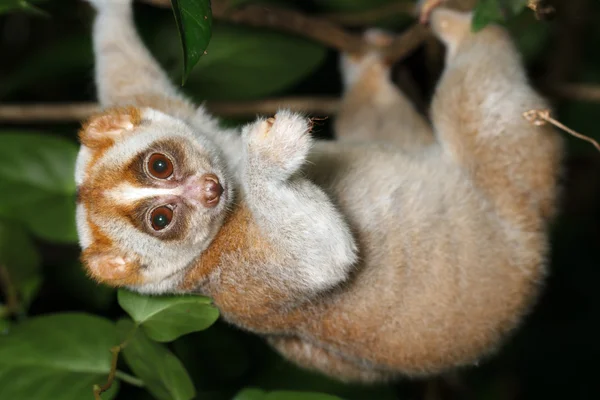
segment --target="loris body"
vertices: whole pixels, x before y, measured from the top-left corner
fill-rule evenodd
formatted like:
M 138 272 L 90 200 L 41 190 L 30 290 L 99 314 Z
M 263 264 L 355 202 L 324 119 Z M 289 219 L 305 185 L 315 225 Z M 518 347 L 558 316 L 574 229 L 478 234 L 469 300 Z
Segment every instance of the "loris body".
M 343 56 L 342 71 L 347 89 L 336 124 L 337 142 L 311 142 L 309 120 L 287 110 L 244 127 L 241 131 L 221 129 L 203 110 L 187 102 L 173 87 L 137 37 L 133 26 L 129 1 L 94 0 L 98 13 L 94 33 L 99 99 L 104 106 L 121 106 L 91 119 L 82 130 L 76 180 L 79 187 L 78 220 L 84 263 L 92 277 L 111 286 L 125 286 L 144 293 L 201 293 L 212 297 L 227 321 L 262 335 L 282 354 L 299 364 L 345 380 L 376 381 L 403 375 L 431 374 L 475 362 L 498 346 L 530 308 L 545 274 L 548 224 L 554 212 L 560 153 L 560 142 L 552 129 L 532 126 L 520 114 L 532 108 L 546 108 L 545 102 L 529 87 L 519 59 L 505 31 L 493 25 L 476 34 L 469 32 L 470 15 L 442 9 L 432 11 L 431 28 L 448 47 L 446 69 L 438 86 L 431 109 L 433 128 L 425 122 L 389 80 L 389 71 L 376 52 L 359 58 Z

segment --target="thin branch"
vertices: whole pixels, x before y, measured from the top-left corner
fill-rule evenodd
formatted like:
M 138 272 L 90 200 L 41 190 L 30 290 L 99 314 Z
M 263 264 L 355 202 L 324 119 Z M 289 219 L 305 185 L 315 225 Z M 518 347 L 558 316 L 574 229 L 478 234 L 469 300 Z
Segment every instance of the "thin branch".
M 585 135 L 579 133 L 575 131 L 556 120 L 550 116 L 550 111 L 546 109 L 544 110 L 530 110 L 523 113 L 523 117 L 533 124 L 537 126 L 542 126 L 549 123 L 570 134 L 575 137 L 588 142 L 594 145 L 599 152 L 600 150 L 600 144 L 595 140 Z
M 107 380 L 107 381 L 103 386 L 94 385 L 93 390 L 95 400 L 101 400 L 101 394 L 105 392 L 110 389 L 114 381 L 116 373 L 119 354 L 122 349 L 122 345 L 114 347 L 110 350 L 112 354 L 111 362 L 111 366 Z
M 346 52 L 355 53 L 360 53 L 366 50 L 367 44 L 360 35 L 347 32 L 328 20 L 316 17 L 311 17 L 293 10 L 274 6 L 257 5 L 251 4 L 235 8 L 229 8 L 226 1 L 213 1 L 213 15 L 221 20 L 254 27 L 269 28 L 298 35 L 309 38 L 333 48 Z
M 415 4 L 403 1 L 397 1 L 364 11 L 347 13 L 335 13 L 321 14 L 320 17 L 340 25 L 353 27 L 360 26 L 368 26 L 395 15 L 404 15 L 415 16 Z
M 365 41 L 361 35 L 348 32 L 335 23 L 331 21 L 331 15 L 324 17 L 309 16 L 293 10 L 270 5 L 248 4 L 235 8 L 230 6 L 227 0 L 212 0 L 212 7 L 213 17 L 220 20 L 254 27 L 267 28 L 290 33 L 309 38 L 341 52 L 354 53 L 363 53 L 373 47 Z M 429 34 L 429 30 L 424 26 L 419 24 L 415 24 L 405 32 L 399 35 L 387 48 L 381 49 L 386 60 L 391 63 L 399 60 L 407 55 L 420 45 Z M 170 7 L 170 0 L 139 0 L 157 6 Z
M 339 99 L 332 97 L 292 97 L 288 98 L 268 99 L 255 101 L 241 102 L 206 102 L 206 109 L 215 115 L 223 117 L 244 117 L 260 115 L 273 115 L 280 109 L 289 109 L 293 111 L 320 116 L 328 116 L 336 114 L 339 107 Z
M 140 387 L 145 387 L 145 383 L 140 379 L 136 377 L 119 370 L 116 370 L 115 375 L 115 377 L 133 386 Z
M 273 115 L 280 109 L 286 108 L 298 112 L 319 116 L 331 116 L 336 114 L 339 107 L 340 99 L 333 97 L 285 97 L 279 98 L 250 101 L 231 102 L 225 101 L 210 101 L 205 103 L 207 110 L 216 116 L 230 118 L 253 117 L 257 115 Z M 0 105 L 0 122 L 9 123 L 62 122 L 75 122 L 83 120 L 100 110 L 100 106 L 95 103 L 70 103 L 68 104 L 24 104 Z M 552 93 L 564 98 L 595 102 L 600 102 L 600 85 L 578 84 L 562 84 L 549 89 Z
M 0 105 L 0 121 L 4 122 L 19 123 L 52 122 L 58 122 L 81 121 L 99 111 L 99 106 L 94 103 L 75 103 L 71 104 L 26 104 Z
M 121 379 L 135 386 L 141 387 L 144 386 L 144 382 L 121 371 L 117 370 L 120 352 L 125 349 L 131 339 L 138 329 L 138 325 L 134 325 L 131 331 L 127 334 L 125 338 L 119 345 L 115 346 L 110 349 L 112 355 L 110 368 L 106 383 L 102 386 L 94 385 L 92 389 L 94 396 L 94 400 L 101 400 L 101 394 L 109 390 L 113 385 L 115 378 Z
M 339 104 L 339 99 L 331 97 L 318 97 L 292 98 L 283 98 L 241 102 L 207 102 L 205 105 L 208 111 L 217 116 L 234 118 L 243 117 L 253 117 L 257 115 L 273 115 L 280 109 L 285 108 L 295 111 L 318 116 L 327 116 L 336 114 Z M 72 103 L 70 104 L 22 104 L 0 105 L 0 122 L 22 123 L 82 121 L 102 109 L 97 103 Z
M 382 52 L 388 63 L 392 64 L 397 61 L 402 59 L 405 57 L 421 45 L 430 35 L 430 30 L 424 25 L 416 23 L 410 27 L 400 35 L 395 37 L 391 44 L 386 48 Z
M 561 84 L 550 88 L 551 93 L 560 96 L 558 97 L 566 98 L 572 100 L 588 101 L 593 102 L 600 102 L 600 85 L 586 84 Z

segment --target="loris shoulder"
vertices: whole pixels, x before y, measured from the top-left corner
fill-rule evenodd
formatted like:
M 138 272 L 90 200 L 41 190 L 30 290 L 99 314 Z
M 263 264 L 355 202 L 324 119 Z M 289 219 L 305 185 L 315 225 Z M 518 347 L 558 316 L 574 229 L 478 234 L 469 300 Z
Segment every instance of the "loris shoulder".
M 403 375 L 431 374 L 474 362 L 497 347 L 522 319 L 534 300 L 545 273 L 548 223 L 554 213 L 561 151 L 560 141 L 550 128 L 531 126 L 520 113 L 547 105 L 529 86 L 521 62 L 505 30 L 493 25 L 476 34 L 469 32 L 471 15 L 438 8 L 431 13 L 431 29 L 447 45 L 447 64 L 431 106 L 432 126 L 422 118 L 389 79 L 389 69 L 376 51 L 359 58 L 343 56 L 342 68 L 346 89 L 337 123 L 337 142 L 313 142 L 310 136 L 311 123 L 303 116 L 283 110 L 273 118 L 258 120 L 238 130 L 223 130 L 206 112 L 187 101 L 175 88 L 139 40 L 132 21 L 130 2 L 93 1 L 98 11 L 94 29 L 98 97 L 108 111 L 92 118 L 82 129 L 76 179 L 80 195 L 76 213 L 84 263 L 91 276 L 104 283 L 147 293 L 202 293 L 212 297 L 227 321 L 264 336 L 279 352 L 299 364 L 345 380 L 380 381 Z M 381 33 L 370 31 L 367 40 L 381 40 Z

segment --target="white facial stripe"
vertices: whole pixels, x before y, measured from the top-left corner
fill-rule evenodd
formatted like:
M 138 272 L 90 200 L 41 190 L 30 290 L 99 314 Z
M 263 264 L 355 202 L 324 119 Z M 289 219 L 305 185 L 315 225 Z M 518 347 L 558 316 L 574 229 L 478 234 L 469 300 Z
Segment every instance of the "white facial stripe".
M 149 188 L 145 187 L 141 188 L 132 186 L 128 184 L 124 184 L 110 191 L 110 197 L 117 202 L 127 204 L 143 199 L 158 196 L 181 195 L 181 189 L 178 187 L 173 189 L 155 188 Z

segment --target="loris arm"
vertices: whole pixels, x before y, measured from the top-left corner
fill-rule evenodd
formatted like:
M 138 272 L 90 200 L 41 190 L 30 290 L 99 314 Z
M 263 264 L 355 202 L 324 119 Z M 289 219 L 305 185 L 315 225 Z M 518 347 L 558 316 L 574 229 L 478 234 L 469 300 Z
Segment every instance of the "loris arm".
M 198 291 L 211 296 L 229 321 L 258 332 L 279 330 L 283 316 L 293 308 L 303 304 L 346 280 L 357 258 L 354 238 L 340 213 L 321 189 L 302 176 L 300 169 L 311 146 L 309 119 L 287 111 L 280 111 L 274 118 L 260 119 L 243 129 L 243 158 L 241 170 L 241 192 L 228 219 L 213 242 L 189 271 L 180 289 L 184 291 Z
M 243 129 L 242 195 L 240 201 L 251 213 L 253 236 L 259 236 L 243 255 L 236 251 L 231 264 L 222 266 L 220 278 L 222 282 L 215 297 L 218 304 L 230 315 L 236 315 L 236 322 L 251 329 L 270 329 L 267 320 L 275 320 L 282 314 L 346 280 L 357 258 L 355 244 L 349 228 L 340 214 L 323 191 L 301 175 L 300 169 L 311 146 L 310 123 L 308 119 L 288 111 L 281 111 L 273 118 L 261 119 Z M 225 298 L 233 292 L 244 293 L 244 305 L 240 304 L 239 297 L 233 295 L 233 307 L 229 307 Z
M 243 184 L 245 199 L 257 223 L 263 232 L 274 245 L 273 259 L 280 264 L 279 278 L 296 289 L 317 292 L 331 287 L 346 279 L 350 269 L 356 260 L 356 247 L 348 226 L 325 193 L 313 183 L 300 175 L 299 169 L 304 164 L 311 145 L 310 131 L 311 127 L 308 119 L 288 111 L 281 111 L 273 118 L 258 121 L 246 127 L 243 133 L 244 144 Z
M 219 128 L 216 120 L 207 114 L 203 107 L 197 107 L 187 100 L 183 94 L 174 86 L 167 75 L 145 46 L 136 31 L 133 19 L 132 0 L 86 0 L 96 7 L 97 14 L 93 30 L 93 42 L 95 57 L 95 78 L 98 98 L 102 106 L 108 107 L 113 106 L 130 105 L 153 108 L 184 120 L 191 124 L 202 133 L 211 137 L 224 152 L 234 168 L 238 164 L 241 153 L 241 143 L 238 132 Z
M 148 102 L 145 98 L 152 97 L 154 101 L 162 100 L 163 104 L 156 104 L 161 111 L 175 111 L 176 107 L 190 108 L 190 106 L 177 91 L 156 61 L 140 40 L 133 23 L 132 0 L 87 0 L 96 7 L 97 13 L 93 30 L 93 43 L 96 60 L 95 76 L 98 99 L 103 106 L 111 106 L 125 104 L 133 104 L 138 105 L 139 101 Z M 169 105 L 168 101 L 174 102 Z

